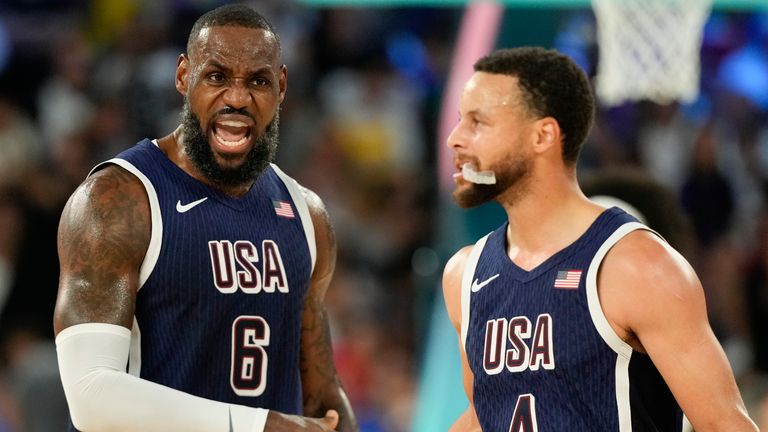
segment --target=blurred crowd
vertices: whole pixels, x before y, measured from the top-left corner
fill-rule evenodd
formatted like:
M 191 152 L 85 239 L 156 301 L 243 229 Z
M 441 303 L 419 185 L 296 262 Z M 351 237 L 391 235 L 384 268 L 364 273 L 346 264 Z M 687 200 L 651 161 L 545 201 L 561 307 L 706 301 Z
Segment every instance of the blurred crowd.
M 384 9 L 334 8 L 313 9 L 294 1 L 264 0 L 252 3 L 276 24 L 289 72 L 288 94 L 281 113 L 281 142 L 277 162 L 285 171 L 323 197 L 337 232 L 339 253 L 335 278 L 327 297 L 339 374 L 365 431 L 410 431 L 425 336 L 439 278 L 448 253 L 435 246 L 440 238 L 440 202 L 436 163 L 436 125 L 462 10 L 454 7 Z M 56 234 L 59 215 L 69 195 L 93 166 L 143 138 L 162 137 L 176 127 L 182 100 L 174 86 L 174 70 L 192 23 L 203 12 L 222 2 L 210 0 L 137 1 L 127 0 L 4 0 L 0 6 L 0 431 L 61 431 L 67 415 L 57 375 L 51 320 L 58 282 Z M 711 321 L 753 409 L 768 390 L 768 132 L 768 13 L 714 11 L 707 24 L 702 51 L 702 95 L 692 105 L 636 103 L 600 110 L 596 126 L 583 152 L 580 174 L 621 167 L 640 171 L 672 190 L 690 220 L 691 240 L 684 251 L 704 283 Z M 594 19 L 588 10 L 552 12 L 553 30 L 542 43 L 571 54 L 591 74 L 595 71 Z M 498 46 L 519 45 L 512 35 L 501 36 Z M 508 9 L 505 14 L 525 14 L 525 10 Z

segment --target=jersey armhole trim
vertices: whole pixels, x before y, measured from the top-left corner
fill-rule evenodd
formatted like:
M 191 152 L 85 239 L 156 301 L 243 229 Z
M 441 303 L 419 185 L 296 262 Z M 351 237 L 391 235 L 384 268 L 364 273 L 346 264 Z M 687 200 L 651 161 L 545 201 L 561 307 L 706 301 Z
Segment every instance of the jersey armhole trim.
M 599 334 L 606 344 L 618 354 L 629 360 L 633 351 L 630 345 L 625 342 L 619 337 L 611 326 L 603 311 L 600 301 L 597 286 L 597 277 L 602 261 L 615 244 L 631 232 L 642 229 L 653 232 L 646 226 L 637 222 L 628 222 L 617 229 L 604 241 L 595 254 L 588 269 L 586 280 L 586 291 L 589 311 L 594 325 Z
M 594 326 L 604 341 L 617 355 L 614 374 L 615 380 L 615 394 L 619 427 L 619 432 L 632 432 L 632 412 L 630 390 L 629 367 L 633 350 L 631 346 L 621 339 L 611 326 L 601 307 L 597 286 L 597 278 L 600 266 L 604 258 L 614 245 L 632 231 L 645 230 L 655 233 L 646 226 L 637 222 L 628 222 L 618 228 L 604 241 L 595 254 L 588 269 L 585 285 L 589 312 Z
M 306 199 L 297 181 L 283 172 L 277 165 L 271 163 L 271 166 L 280 179 L 282 180 L 289 192 L 293 201 L 297 208 L 305 233 L 306 238 L 308 245 L 311 261 L 310 276 L 314 271 L 316 261 L 317 251 L 314 227 Z
M 462 274 L 461 289 L 461 343 L 466 353 L 466 342 L 468 331 L 470 315 L 471 288 L 472 282 L 480 256 L 483 250 L 490 233 L 477 241 L 473 247 L 468 257 Z
M 150 180 L 141 171 L 128 161 L 118 158 L 113 158 L 97 165 L 90 171 L 89 176 L 100 169 L 110 164 L 118 165 L 135 176 L 142 182 L 149 201 L 151 222 L 151 232 L 150 241 L 143 261 L 140 269 L 138 290 L 140 290 L 151 274 L 158 260 L 161 248 L 163 227 L 161 214 L 158 196 Z

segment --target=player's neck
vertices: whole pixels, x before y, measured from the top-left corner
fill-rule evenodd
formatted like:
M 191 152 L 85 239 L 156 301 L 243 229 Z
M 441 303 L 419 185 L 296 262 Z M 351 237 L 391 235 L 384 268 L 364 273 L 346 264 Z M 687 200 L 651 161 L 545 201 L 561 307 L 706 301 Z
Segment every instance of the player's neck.
M 529 270 L 537 266 L 556 253 L 571 244 L 583 234 L 600 212 L 583 196 L 575 182 L 532 185 L 525 195 L 513 204 L 502 204 L 506 211 L 509 223 L 507 234 L 507 251 L 511 260 L 521 268 Z

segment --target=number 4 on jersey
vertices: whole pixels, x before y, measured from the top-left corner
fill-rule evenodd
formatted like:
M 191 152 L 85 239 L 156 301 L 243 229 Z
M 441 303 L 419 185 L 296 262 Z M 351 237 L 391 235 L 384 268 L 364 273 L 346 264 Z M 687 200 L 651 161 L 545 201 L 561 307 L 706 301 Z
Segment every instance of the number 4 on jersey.
M 532 394 L 523 394 L 518 397 L 512 419 L 509 428 L 509 432 L 538 432 L 537 419 L 536 421 L 535 399 Z

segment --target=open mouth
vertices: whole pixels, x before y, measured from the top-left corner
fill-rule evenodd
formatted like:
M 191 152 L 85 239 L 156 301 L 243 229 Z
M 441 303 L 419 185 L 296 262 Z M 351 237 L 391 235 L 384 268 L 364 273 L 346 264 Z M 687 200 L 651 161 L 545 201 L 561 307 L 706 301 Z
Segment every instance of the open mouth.
M 237 150 L 246 145 L 250 142 L 251 134 L 251 128 L 246 122 L 235 120 L 221 120 L 214 123 L 213 134 L 217 142 L 226 149 Z

